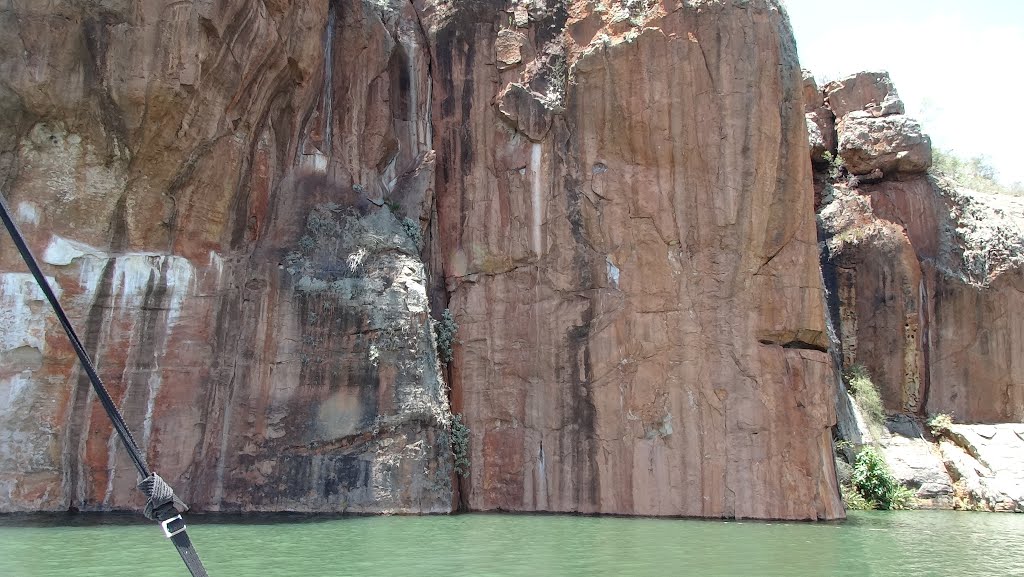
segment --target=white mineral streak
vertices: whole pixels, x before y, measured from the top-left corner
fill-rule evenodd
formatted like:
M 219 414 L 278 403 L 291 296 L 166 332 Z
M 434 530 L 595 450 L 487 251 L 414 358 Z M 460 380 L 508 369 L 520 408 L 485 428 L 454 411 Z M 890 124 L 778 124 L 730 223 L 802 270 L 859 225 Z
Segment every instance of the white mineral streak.
M 17 211 L 18 219 L 23 226 L 28 224 L 35 225 L 39 225 L 39 219 L 38 208 L 36 204 L 27 201 L 18 203 Z
M 0 424 L 5 424 L 0 434 L 0 471 L 25 470 L 41 467 L 46 455 L 45 443 L 49 438 L 35 433 L 31 430 L 38 426 L 35 415 L 26 415 L 25 409 L 35 405 L 33 394 L 38 395 L 37 381 L 33 377 L 33 371 L 41 362 L 46 343 L 45 332 L 47 321 L 52 315 L 33 277 L 29 273 L 0 272 L 0 369 L 4 369 L 0 381 Z M 17 480 L 0 484 L 0 495 L 9 502 Z M 46 279 L 59 297 L 62 289 L 51 276 Z M 24 426 L 28 422 L 32 422 L 31 429 Z
M 3 329 L 0 333 L 0 352 L 10 351 L 22 347 L 29 347 L 44 352 L 46 322 L 50 314 L 49 307 L 45 303 L 43 294 L 30 273 L 0 273 L 0 325 Z M 60 298 L 61 290 L 54 277 L 45 277 L 55 293 Z
M 107 258 L 107 254 L 99 249 L 80 242 L 54 235 L 44 251 L 42 258 L 44 263 L 56 266 L 63 266 L 70 265 L 74 260 L 86 257 Z
M 619 288 L 619 282 L 620 270 L 612 261 L 610 256 L 606 258 L 608 283 L 610 287 L 617 289 Z
M 144 254 L 130 254 L 115 258 L 113 288 L 118 296 L 118 303 L 122 309 L 138 310 L 143 303 L 151 282 L 155 284 L 163 280 L 167 290 L 167 328 L 173 327 L 180 315 L 184 300 L 192 291 L 195 274 L 194 268 L 187 258 L 176 256 Z
M 542 253 L 541 240 L 542 199 L 541 188 L 542 143 L 533 143 L 531 149 L 531 162 L 530 166 L 531 176 L 532 208 L 532 249 L 539 257 Z

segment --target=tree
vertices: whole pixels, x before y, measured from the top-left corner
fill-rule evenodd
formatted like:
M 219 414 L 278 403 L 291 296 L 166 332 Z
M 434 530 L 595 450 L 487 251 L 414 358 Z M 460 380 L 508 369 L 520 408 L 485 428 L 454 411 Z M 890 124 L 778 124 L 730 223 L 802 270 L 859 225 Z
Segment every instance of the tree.
M 956 181 L 960 186 L 980 192 L 1015 195 L 1024 196 L 1024 184 L 1018 182 L 1008 186 L 1004 185 L 998 181 L 998 171 L 992 166 L 988 155 L 981 155 L 970 158 L 962 157 L 949 150 L 943 150 L 935 148 L 933 152 L 933 159 L 932 172 L 936 173 Z

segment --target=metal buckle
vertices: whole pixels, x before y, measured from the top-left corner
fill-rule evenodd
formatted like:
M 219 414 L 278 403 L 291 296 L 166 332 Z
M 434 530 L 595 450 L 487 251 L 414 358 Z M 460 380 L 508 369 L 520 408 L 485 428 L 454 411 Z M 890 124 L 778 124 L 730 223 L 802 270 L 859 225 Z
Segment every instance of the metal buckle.
M 186 530 L 186 526 L 180 514 L 176 516 L 161 522 L 160 524 L 167 538 L 170 538 Z M 169 525 L 176 521 L 180 521 L 180 527 L 170 528 Z

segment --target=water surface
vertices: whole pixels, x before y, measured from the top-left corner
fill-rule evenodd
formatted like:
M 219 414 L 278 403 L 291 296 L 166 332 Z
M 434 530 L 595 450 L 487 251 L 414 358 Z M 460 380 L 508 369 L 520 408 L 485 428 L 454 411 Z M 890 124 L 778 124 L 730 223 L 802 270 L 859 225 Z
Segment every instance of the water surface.
M 1024 575 L 1024 515 L 921 511 L 854 513 L 843 523 L 776 523 L 533 515 L 472 514 L 447 517 L 359 517 L 337 518 L 284 517 L 234 518 L 192 516 L 189 531 L 212 577 L 243 576 L 496 576 L 654 576 L 671 575 L 767 577 L 879 576 L 979 576 Z M 188 576 L 174 549 L 157 527 L 131 516 L 77 516 L 0 517 L 0 575 L 7 577 Z

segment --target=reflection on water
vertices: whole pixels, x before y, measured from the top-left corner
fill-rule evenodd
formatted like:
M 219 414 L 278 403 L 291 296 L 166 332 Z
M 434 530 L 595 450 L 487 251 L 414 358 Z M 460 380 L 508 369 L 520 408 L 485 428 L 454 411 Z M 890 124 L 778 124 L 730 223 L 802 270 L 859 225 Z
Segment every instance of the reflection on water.
M 583 517 L 546 515 L 463 515 L 448 517 L 363 517 L 349 518 L 296 516 L 220 517 L 191 516 L 190 534 L 213 577 L 250 575 L 293 576 L 581 576 L 660 575 L 821 577 L 826 576 L 971 576 L 1024 575 L 1024 515 L 912 511 L 854 513 L 847 522 L 813 524 Z M 188 573 L 157 527 L 135 516 L 74 516 L 0 517 L 0 575 L 18 577 L 66 576 L 180 576 Z

